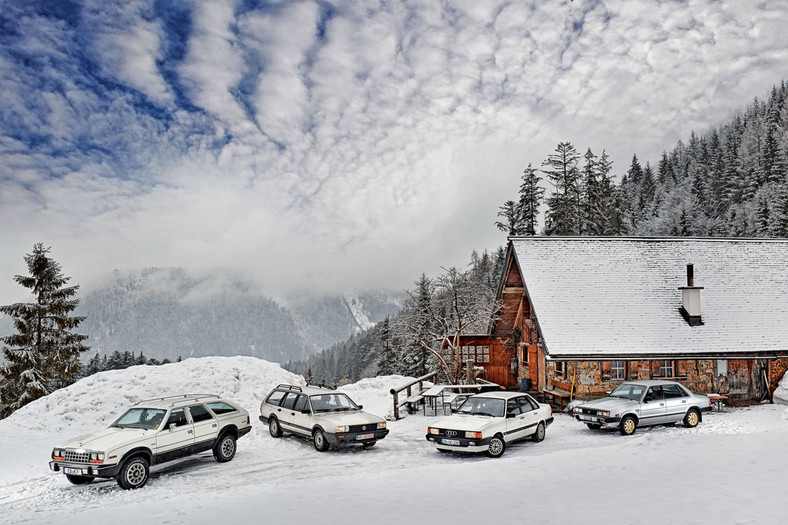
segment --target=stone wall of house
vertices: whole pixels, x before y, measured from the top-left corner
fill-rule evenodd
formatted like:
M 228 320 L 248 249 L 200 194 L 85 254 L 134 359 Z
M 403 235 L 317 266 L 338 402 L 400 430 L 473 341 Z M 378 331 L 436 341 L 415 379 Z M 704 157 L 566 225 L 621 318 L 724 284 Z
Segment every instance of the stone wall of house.
M 785 358 L 781 359 L 775 359 L 770 362 L 770 385 L 769 391 L 773 393 L 778 387 L 780 382 L 788 369 L 788 359 Z
M 603 376 L 603 361 L 588 361 L 564 362 L 566 373 L 562 375 L 557 372 L 556 362 L 547 362 L 545 367 L 547 388 L 573 391 L 573 397 L 584 400 L 603 396 L 621 383 L 624 379 L 608 379 Z M 677 376 L 670 378 L 659 378 L 654 371 L 659 371 L 655 361 L 627 361 L 627 379 L 645 380 L 650 379 L 670 379 L 679 381 L 693 391 L 701 393 L 719 392 L 724 385 L 724 377 L 721 386 L 716 374 L 715 360 L 687 360 L 676 364 Z

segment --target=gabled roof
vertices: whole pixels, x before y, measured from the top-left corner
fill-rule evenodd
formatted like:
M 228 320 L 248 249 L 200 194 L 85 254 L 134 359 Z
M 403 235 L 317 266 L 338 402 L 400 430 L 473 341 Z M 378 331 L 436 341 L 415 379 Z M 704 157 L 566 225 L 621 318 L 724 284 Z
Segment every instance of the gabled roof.
M 521 272 L 540 329 L 547 354 L 554 359 L 572 359 L 658 357 L 716 357 L 788 355 L 788 241 L 757 239 L 621 238 L 512 237 L 511 247 Z M 690 326 L 681 315 L 682 296 L 679 287 L 686 286 L 686 264 L 694 264 L 695 285 L 701 288 L 702 326 Z

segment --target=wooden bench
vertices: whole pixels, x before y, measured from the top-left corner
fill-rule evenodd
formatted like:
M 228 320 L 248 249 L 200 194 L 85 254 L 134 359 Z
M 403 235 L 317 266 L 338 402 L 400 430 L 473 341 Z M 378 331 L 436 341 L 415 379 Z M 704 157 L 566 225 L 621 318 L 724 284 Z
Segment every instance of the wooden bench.
M 548 397 L 552 398 L 552 402 L 558 404 L 561 411 L 563 411 L 565 401 L 570 401 L 570 394 L 567 392 L 546 389 L 542 391 L 544 401 L 545 400 L 546 402 Z

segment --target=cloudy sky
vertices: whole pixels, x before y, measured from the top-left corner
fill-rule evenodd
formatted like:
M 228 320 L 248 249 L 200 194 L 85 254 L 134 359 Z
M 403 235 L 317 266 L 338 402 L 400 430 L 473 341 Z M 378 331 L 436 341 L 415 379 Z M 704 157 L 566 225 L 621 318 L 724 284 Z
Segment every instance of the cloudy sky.
M 66 273 L 86 289 L 109 270 L 178 265 L 192 270 L 233 269 L 257 281 L 271 293 L 280 295 L 298 288 L 330 291 L 376 287 L 403 289 L 423 273 L 434 274 L 443 266 L 466 264 L 471 250 L 494 249 L 506 239 L 493 225 L 499 204 L 516 196 L 521 171 L 530 162 L 538 166 L 560 141 L 569 140 L 581 151 L 607 149 L 620 176 L 634 154 L 649 161 L 691 133 L 720 122 L 788 76 L 788 3 L 781 1 L 441 1 L 321 1 L 9 0 L 0 14 L 0 305 L 25 292 L 11 278 L 26 271 L 22 258 L 37 241 L 49 245 Z

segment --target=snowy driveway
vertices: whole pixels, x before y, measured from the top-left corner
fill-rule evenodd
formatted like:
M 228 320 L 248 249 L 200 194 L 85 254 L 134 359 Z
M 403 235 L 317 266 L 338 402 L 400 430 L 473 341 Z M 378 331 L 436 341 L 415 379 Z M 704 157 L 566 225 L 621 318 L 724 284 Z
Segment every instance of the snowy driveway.
M 708 414 L 697 428 L 661 427 L 640 430 L 632 437 L 622 437 L 616 431 L 595 432 L 559 413 L 542 443 L 522 442 L 508 448 L 502 458 L 494 460 L 481 456 L 439 454 L 423 436 L 432 419 L 417 414 L 389 424 L 390 435 L 370 450 L 358 448 L 317 453 L 309 442 L 293 437 L 271 438 L 266 427 L 254 419 L 252 433 L 238 441 L 237 457 L 228 464 L 216 464 L 210 453 L 154 468 L 148 486 L 138 491 L 122 491 L 113 480 L 94 482 L 86 486 L 71 486 L 63 475 L 48 471 L 49 452 L 57 441 L 107 424 L 97 414 L 118 414 L 132 401 L 148 398 L 152 389 L 165 385 L 168 392 L 211 391 L 238 401 L 256 417 L 258 400 L 275 384 L 293 379 L 274 364 L 236 358 L 206 358 L 160 367 L 141 367 L 95 375 L 31 404 L 0 424 L 0 524 L 110 523 L 120 525 L 150 522 L 160 524 L 293 523 L 472 524 L 507 523 L 704 524 L 779 524 L 788 520 L 788 422 L 784 405 L 765 405 Z M 369 411 L 383 416 L 389 408 L 388 389 L 403 379 L 389 377 L 364 380 L 344 389 Z

